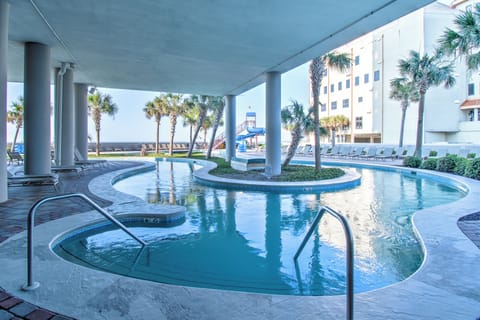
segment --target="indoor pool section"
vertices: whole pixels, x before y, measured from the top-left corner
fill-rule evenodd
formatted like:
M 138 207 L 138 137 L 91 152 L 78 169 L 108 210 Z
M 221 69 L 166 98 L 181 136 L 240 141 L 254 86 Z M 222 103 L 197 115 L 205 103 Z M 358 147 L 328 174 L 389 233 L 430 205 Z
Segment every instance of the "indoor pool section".
M 312 194 L 304 193 L 283 194 L 264 192 L 224 190 L 200 185 L 193 182 L 192 171 L 198 168 L 195 163 L 159 161 L 155 170 L 132 176 L 118 182 L 114 186 L 117 190 L 138 196 L 151 203 L 178 204 L 186 207 L 186 219 L 177 225 L 159 225 L 136 220 L 126 221 L 132 232 L 149 244 L 144 248 L 122 231 L 114 228 L 108 222 L 81 228 L 64 236 L 54 244 L 54 251 L 64 259 L 89 267 L 126 276 L 171 284 L 262 293 L 298 295 L 336 295 L 345 293 L 345 239 L 341 225 L 332 217 L 325 215 L 295 264 L 293 258 L 320 206 L 326 205 L 346 216 L 353 232 L 355 245 L 355 292 L 362 292 L 386 286 L 407 278 L 419 268 L 423 259 L 422 247 L 415 234 L 411 221 L 412 213 L 420 209 L 455 201 L 464 196 L 464 192 L 430 178 L 418 177 L 409 172 L 401 173 L 391 171 L 356 168 L 362 176 L 361 185 L 347 190 Z

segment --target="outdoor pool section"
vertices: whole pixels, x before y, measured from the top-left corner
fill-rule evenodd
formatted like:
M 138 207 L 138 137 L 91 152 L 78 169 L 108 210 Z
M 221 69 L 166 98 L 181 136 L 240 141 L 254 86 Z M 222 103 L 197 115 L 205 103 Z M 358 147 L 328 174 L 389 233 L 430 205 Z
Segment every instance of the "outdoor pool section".
M 417 176 L 407 171 L 403 172 L 356 168 L 362 176 L 361 185 L 347 190 L 316 193 L 296 193 L 288 194 L 267 192 L 226 190 L 199 185 L 193 181 L 192 173 L 200 165 L 186 162 L 159 161 L 155 170 L 138 174 L 117 182 L 114 186 L 119 191 L 135 195 L 150 203 L 179 204 L 186 207 L 186 220 L 174 225 L 162 225 L 135 220 L 125 221 L 135 235 L 149 244 L 142 250 L 138 243 L 123 232 L 104 222 L 79 229 L 63 236 L 54 243 L 54 251 L 64 259 L 92 268 L 131 277 L 178 285 L 274 294 L 303 295 L 344 295 L 346 287 L 345 260 L 345 238 L 340 224 L 333 217 L 325 216 L 295 264 L 293 257 L 321 205 L 326 205 L 346 216 L 353 232 L 355 245 L 355 292 L 362 292 L 384 287 L 407 278 L 419 268 L 423 260 L 422 246 L 416 236 L 411 221 L 412 214 L 421 209 L 455 201 L 464 196 L 465 192 L 431 178 Z

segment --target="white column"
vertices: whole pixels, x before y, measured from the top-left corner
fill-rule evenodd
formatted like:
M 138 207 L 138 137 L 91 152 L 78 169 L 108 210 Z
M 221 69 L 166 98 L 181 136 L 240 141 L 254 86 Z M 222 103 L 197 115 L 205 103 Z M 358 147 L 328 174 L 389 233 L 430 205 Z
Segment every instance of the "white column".
M 281 174 L 281 74 L 278 72 L 268 72 L 266 75 L 266 166 L 265 171 L 266 175 L 277 175 Z
M 29 42 L 25 44 L 24 99 L 25 108 L 24 113 L 24 118 L 25 174 L 49 174 L 51 169 L 50 138 L 50 48 L 43 44 Z
M 75 147 L 79 152 L 82 156 L 83 160 L 88 158 L 88 85 L 84 84 L 76 83 L 74 87 L 75 87 Z
M 6 114 L 7 106 L 7 66 L 8 44 L 8 28 L 9 6 L 8 2 L 5 0 L 0 0 L 0 150 L 4 150 L 3 151 L 0 157 L 0 202 L 8 201 L 7 174 L 7 161 L 6 157 L 7 141 L 6 126 L 7 112 Z
M 60 129 L 61 137 L 60 166 L 70 166 L 74 164 L 74 103 L 73 70 L 68 68 L 63 76 L 63 87 L 61 108 L 61 125 Z
M 225 123 L 225 133 L 226 155 L 226 161 L 229 161 L 236 156 L 236 139 L 235 141 L 236 135 L 236 97 L 233 95 L 227 95 L 226 98 Z

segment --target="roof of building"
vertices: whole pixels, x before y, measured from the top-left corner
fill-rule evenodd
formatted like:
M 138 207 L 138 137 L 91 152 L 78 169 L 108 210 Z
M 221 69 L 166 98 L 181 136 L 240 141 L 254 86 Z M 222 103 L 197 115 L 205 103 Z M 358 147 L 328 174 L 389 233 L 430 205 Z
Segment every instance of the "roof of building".
M 460 106 L 460 109 L 464 110 L 471 109 L 480 108 L 480 99 L 468 99 L 464 101 L 463 101 Z

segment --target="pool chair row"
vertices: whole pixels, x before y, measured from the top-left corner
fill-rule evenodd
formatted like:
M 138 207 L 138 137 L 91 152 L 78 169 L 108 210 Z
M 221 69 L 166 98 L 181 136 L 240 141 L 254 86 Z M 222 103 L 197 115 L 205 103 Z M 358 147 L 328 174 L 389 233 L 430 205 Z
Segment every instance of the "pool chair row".
M 398 157 L 395 148 L 386 146 L 384 147 L 370 146 L 366 146 L 337 145 L 333 147 L 322 147 L 321 152 L 321 156 L 326 158 L 349 159 L 376 160 L 385 160 L 389 159 L 392 160 Z

